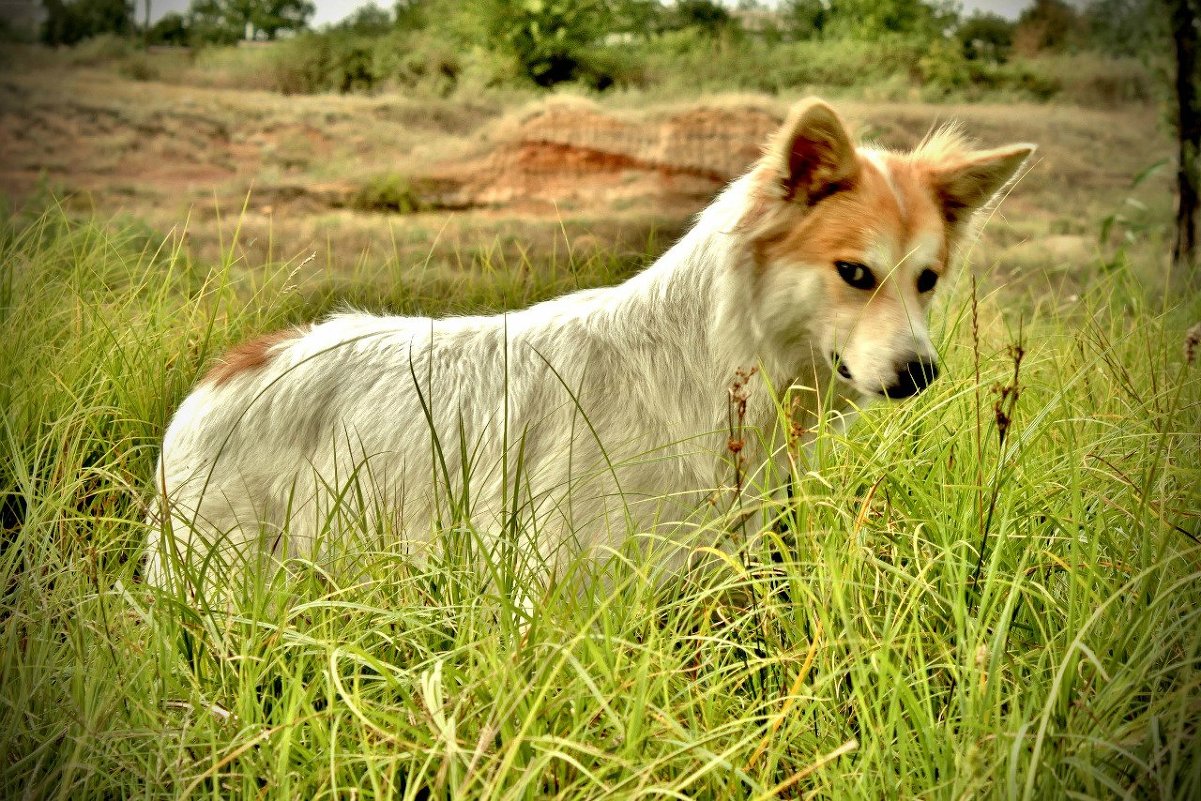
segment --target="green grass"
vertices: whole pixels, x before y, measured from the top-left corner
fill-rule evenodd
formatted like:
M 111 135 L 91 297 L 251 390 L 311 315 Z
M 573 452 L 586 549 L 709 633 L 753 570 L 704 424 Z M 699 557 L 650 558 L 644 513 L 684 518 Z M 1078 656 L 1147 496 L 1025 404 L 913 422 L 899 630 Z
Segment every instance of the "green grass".
M 582 592 L 495 563 L 504 580 L 537 600 L 532 621 L 471 562 L 453 556 L 419 571 L 386 547 L 347 542 L 336 560 L 295 563 L 290 575 L 253 579 L 235 601 L 210 607 L 142 585 L 139 563 L 142 518 L 156 448 L 168 416 L 213 355 L 239 338 L 318 314 L 345 297 L 375 308 L 441 313 L 517 306 L 576 287 L 618 281 L 632 265 L 610 258 L 496 265 L 484 253 L 455 275 L 403 264 L 343 276 L 301 262 L 244 265 L 230 242 L 224 264 L 194 264 L 183 247 L 130 224 L 70 220 L 57 207 L 36 218 L 7 218 L 0 229 L 0 521 L 0 797 L 67 798 L 977 798 L 1201 797 L 1201 548 L 1198 538 L 1201 366 L 1184 364 L 1183 333 L 1201 314 L 1198 297 L 1166 302 L 1143 290 L 1123 266 L 1090 280 L 1077 304 L 1015 303 L 1006 292 L 980 291 L 975 313 L 967 280 L 940 302 L 947 376 L 913 402 L 871 408 L 847 434 L 824 430 L 810 454 L 799 453 L 791 500 L 770 509 L 781 523 L 714 575 L 653 584 L 646 561 L 628 554 Z M 996 404 L 1011 421 L 1000 437 Z

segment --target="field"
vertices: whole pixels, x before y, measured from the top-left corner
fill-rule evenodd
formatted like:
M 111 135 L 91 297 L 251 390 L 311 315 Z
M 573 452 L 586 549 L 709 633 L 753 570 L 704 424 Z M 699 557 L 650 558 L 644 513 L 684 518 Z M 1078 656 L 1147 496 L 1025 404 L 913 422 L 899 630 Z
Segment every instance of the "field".
M 1201 320 L 1195 277 L 1171 274 L 1164 256 L 1171 208 L 1169 142 L 1153 103 L 1081 105 L 997 99 L 944 104 L 846 91 L 836 103 L 864 136 L 897 147 L 912 145 L 935 123 L 956 117 L 985 144 L 1036 141 L 1040 157 L 965 255 L 969 270 L 935 302 L 946 375 L 915 400 L 870 408 L 849 432 L 822 429 L 812 450 L 799 450 L 787 502 L 752 486 L 738 501 L 778 519 L 715 574 L 656 582 L 646 558 L 629 551 L 602 565 L 579 559 L 570 572 L 593 582 L 555 584 L 499 554 L 471 553 L 477 532 L 465 525 L 441 562 L 418 571 L 395 549 L 361 536 L 217 601 L 206 592 L 157 593 L 141 583 L 142 518 L 158 443 L 169 415 L 201 373 L 231 343 L 344 305 L 431 315 L 515 308 L 580 287 L 617 283 L 663 251 L 728 178 L 738 175 L 795 95 L 716 94 L 673 99 L 634 90 L 595 97 L 494 91 L 468 96 L 297 96 L 156 77 L 44 55 L 0 76 L 0 396 L 4 407 L 0 467 L 0 796 L 35 798 L 1195 798 L 1201 795 L 1201 344 L 1187 332 Z M 513 601 L 534 597 L 534 615 Z

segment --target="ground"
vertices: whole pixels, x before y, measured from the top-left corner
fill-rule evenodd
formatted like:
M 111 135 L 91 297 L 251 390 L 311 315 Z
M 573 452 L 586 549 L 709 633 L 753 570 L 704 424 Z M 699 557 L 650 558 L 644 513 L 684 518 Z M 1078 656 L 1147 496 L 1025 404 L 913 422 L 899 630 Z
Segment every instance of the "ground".
M 298 96 L 131 81 L 113 72 L 86 67 L 68 71 L 14 71 L 0 79 L 0 188 L 20 198 L 47 184 L 79 205 L 126 212 L 164 232 L 186 228 L 190 246 L 199 257 L 213 259 L 238 228 L 247 263 L 314 254 L 318 265 L 390 259 L 460 264 L 464 253 L 499 249 L 510 256 L 565 247 L 643 254 L 650 238 L 663 248 L 725 183 L 742 172 L 786 111 L 790 98 L 716 96 L 681 102 L 644 104 L 631 97 L 596 100 L 565 96 L 506 107 L 498 100 L 341 96 Z M 864 138 L 889 147 L 911 147 L 934 126 L 954 120 L 986 147 L 1024 140 L 1040 146 L 1036 163 L 985 230 L 981 256 L 1054 286 L 1094 263 L 1101 251 L 1097 220 L 1126 211 L 1135 177 L 1166 158 L 1170 146 L 1154 106 L 1134 105 L 1104 110 L 1033 104 L 938 105 L 914 103 L 846 101 L 837 106 Z M 1165 207 L 1168 170 L 1161 170 L 1140 193 Z

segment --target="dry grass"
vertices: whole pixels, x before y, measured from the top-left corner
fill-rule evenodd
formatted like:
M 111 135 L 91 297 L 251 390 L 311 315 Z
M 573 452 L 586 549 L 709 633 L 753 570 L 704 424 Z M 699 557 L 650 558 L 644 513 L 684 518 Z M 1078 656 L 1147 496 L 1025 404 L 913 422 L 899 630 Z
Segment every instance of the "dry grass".
M 214 218 L 239 221 L 249 264 L 271 256 L 316 252 L 321 262 L 397 257 L 452 262 L 451 256 L 515 244 L 535 257 L 580 236 L 640 251 L 653 230 L 663 245 L 706 201 L 706 185 L 685 195 L 663 193 L 663 152 L 644 170 L 617 165 L 615 173 L 581 173 L 569 163 L 537 165 L 540 172 L 519 178 L 541 189 L 539 205 L 521 204 L 522 191 L 502 205 L 451 214 L 443 211 L 407 215 L 360 213 L 350 209 L 363 187 L 380 180 L 411 181 L 432 174 L 461 180 L 465 171 L 503 185 L 506 170 L 526 169 L 517 157 L 497 161 L 490 153 L 544 133 L 527 128 L 547 104 L 498 95 L 467 100 L 402 97 L 398 95 L 285 97 L 265 91 L 241 91 L 132 80 L 93 66 L 46 69 L 44 63 L 0 77 L 0 189 L 11 197 L 29 197 L 46 182 L 78 207 L 125 211 L 164 233 L 191 219 L 188 242 L 198 258 L 213 259 L 231 232 Z M 940 121 L 957 118 L 982 142 L 1032 141 L 1040 144 L 1039 161 L 986 232 L 982 254 L 1006 263 L 1006 274 L 1031 273 L 1041 285 L 1062 283 L 1112 249 L 1098 247 L 1096 221 L 1120 211 L 1135 229 L 1167 208 L 1166 172 L 1132 191 L 1132 178 L 1170 152 L 1152 111 L 1142 106 L 1103 110 L 1030 104 L 933 105 L 924 103 L 843 101 L 838 106 L 865 136 L 890 146 L 909 147 Z M 787 101 L 755 95 L 721 95 L 647 105 L 637 94 L 615 94 L 602 100 L 573 102 L 589 122 L 572 135 L 591 148 L 621 154 L 622 141 L 606 144 L 604 127 L 611 124 L 654 143 L 654 127 L 698 109 L 754 108 L 780 117 Z M 1127 201 L 1132 197 L 1149 207 L 1144 214 Z M 556 101 L 557 115 L 574 106 Z

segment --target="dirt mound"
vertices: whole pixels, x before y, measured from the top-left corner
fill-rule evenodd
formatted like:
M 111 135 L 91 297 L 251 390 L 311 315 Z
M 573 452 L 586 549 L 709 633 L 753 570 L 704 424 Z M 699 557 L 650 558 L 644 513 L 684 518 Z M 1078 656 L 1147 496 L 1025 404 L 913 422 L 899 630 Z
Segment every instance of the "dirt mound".
M 493 134 L 496 145 L 474 158 L 432 166 L 427 175 L 441 183 L 444 192 L 430 204 L 457 207 L 511 207 L 526 212 L 554 209 L 574 210 L 612 208 L 617 204 L 646 203 L 659 208 L 679 208 L 709 198 L 726 183 L 740 174 L 759 156 L 764 138 L 779 125 L 779 118 L 757 107 L 702 107 L 644 116 L 620 116 L 577 104 L 550 103 Z
M 0 192 L 15 196 L 32 193 L 43 176 L 62 193 L 86 192 L 105 205 L 112 199 L 125 206 L 211 203 L 240 208 L 248 196 L 252 207 L 308 214 L 334 209 L 393 211 L 475 209 L 514 214 L 555 215 L 563 213 L 663 212 L 682 217 L 696 210 L 758 157 L 763 140 L 780 122 L 762 101 L 727 98 L 689 106 L 615 110 L 578 98 L 556 97 L 507 114 L 498 109 L 401 98 L 321 97 L 284 98 L 256 92 L 228 92 L 125 80 L 106 71 L 70 70 L 58 77 L 27 71 L 0 77 Z M 405 203 L 364 205 L 382 184 L 406 190 Z

